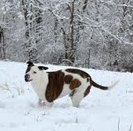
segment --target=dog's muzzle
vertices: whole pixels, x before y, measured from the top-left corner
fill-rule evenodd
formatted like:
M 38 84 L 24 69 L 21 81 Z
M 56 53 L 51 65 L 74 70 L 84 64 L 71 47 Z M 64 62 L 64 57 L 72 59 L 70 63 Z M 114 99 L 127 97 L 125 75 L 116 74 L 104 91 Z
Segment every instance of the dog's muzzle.
M 28 74 L 26 74 L 25 77 L 25 81 L 27 82 L 32 81 L 30 79 L 30 75 Z

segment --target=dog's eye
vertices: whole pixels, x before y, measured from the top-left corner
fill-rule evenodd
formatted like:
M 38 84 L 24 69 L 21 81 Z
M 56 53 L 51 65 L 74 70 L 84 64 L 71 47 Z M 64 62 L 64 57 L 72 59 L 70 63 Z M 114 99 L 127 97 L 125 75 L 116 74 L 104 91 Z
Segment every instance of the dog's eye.
M 38 72 L 33 71 L 34 75 L 35 74 Z

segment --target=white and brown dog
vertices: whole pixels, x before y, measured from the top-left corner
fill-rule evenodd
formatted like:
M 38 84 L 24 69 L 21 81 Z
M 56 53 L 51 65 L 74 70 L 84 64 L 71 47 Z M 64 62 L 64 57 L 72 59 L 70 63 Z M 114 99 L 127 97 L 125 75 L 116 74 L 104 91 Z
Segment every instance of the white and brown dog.
M 49 67 L 39 66 L 38 66 L 29 61 L 30 62 L 27 62 L 28 65 L 25 76 L 25 81 L 27 82 L 31 82 L 31 84 L 38 96 L 40 100 L 41 100 L 48 106 L 52 104 L 55 99 L 65 96 L 69 94 L 71 98 L 73 105 L 73 106 L 78 107 L 82 99 L 89 94 L 92 85 L 93 86 L 103 90 L 109 90 L 115 86 L 118 82 L 116 82 L 110 86 L 106 87 L 98 84 L 93 81 L 89 74 L 81 70 L 77 69 L 70 68 L 62 70 L 54 71 L 52 72 L 47 70 L 48 68 Z

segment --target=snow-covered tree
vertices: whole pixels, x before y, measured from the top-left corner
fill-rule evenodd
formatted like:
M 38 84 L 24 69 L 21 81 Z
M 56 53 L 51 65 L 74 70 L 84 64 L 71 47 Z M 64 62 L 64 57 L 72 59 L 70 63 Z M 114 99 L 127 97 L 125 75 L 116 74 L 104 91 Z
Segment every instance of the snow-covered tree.
M 103 69 L 114 70 L 130 70 L 133 66 L 133 62 L 131 62 L 133 58 L 133 1 L 131 0 L 2 0 L 0 3 L 0 59 L 8 59 L 18 61 L 22 61 L 31 60 L 37 62 L 49 63 L 54 64 L 65 64 L 69 65 L 86 67 Z M 122 54 L 127 53 L 124 55 Z

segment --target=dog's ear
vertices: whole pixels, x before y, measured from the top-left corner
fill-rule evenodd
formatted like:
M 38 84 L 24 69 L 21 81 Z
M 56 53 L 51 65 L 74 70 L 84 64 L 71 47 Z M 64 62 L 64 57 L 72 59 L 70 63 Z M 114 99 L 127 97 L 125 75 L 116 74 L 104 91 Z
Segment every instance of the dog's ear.
M 38 65 L 39 70 L 47 70 L 48 68 L 49 67 L 39 66 Z
M 34 65 L 31 61 L 27 61 L 28 66 L 34 66 Z

